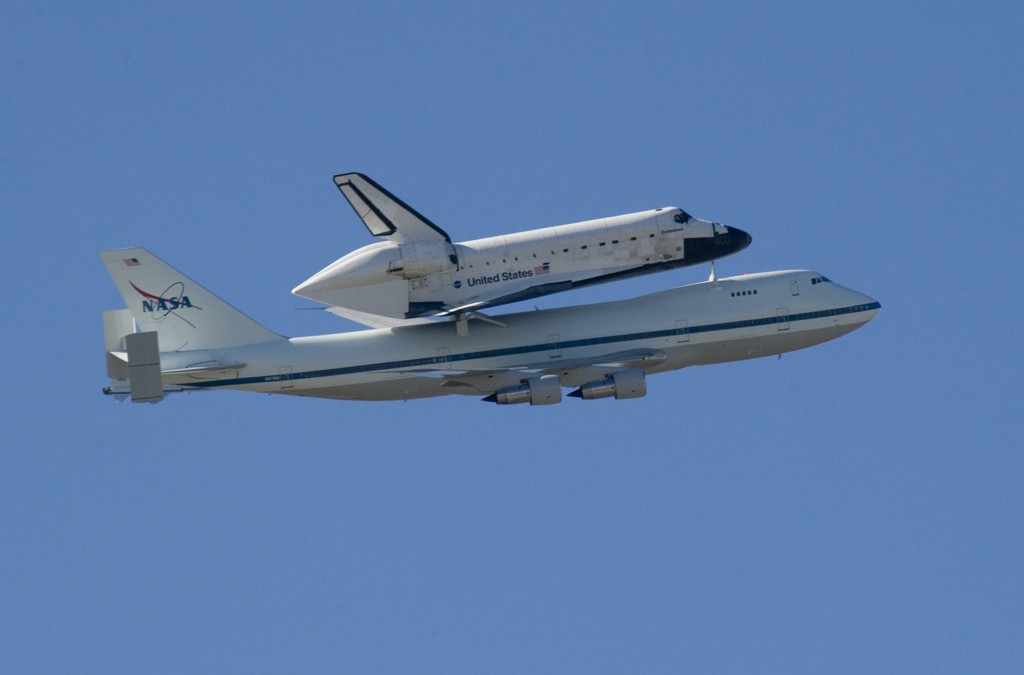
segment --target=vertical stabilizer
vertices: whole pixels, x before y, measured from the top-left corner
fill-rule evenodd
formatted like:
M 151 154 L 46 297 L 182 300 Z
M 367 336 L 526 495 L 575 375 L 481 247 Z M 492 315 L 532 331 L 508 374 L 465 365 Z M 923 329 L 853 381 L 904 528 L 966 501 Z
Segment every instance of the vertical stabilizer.
M 433 241 L 442 240 L 451 244 L 451 240 L 446 232 L 370 178 L 360 173 L 349 173 L 335 176 L 334 182 L 373 236 L 382 238 L 397 243 L 416 241 Z
M 155 331 L 159 337 L 159 351 L 166 352 L 170 351 L 212 349 L 277 340 L 282 338 L 238 310 L 143 248 L 129 248 L 100 252 L 101 257 L 124 300 L 139 330 L 143 332 Z

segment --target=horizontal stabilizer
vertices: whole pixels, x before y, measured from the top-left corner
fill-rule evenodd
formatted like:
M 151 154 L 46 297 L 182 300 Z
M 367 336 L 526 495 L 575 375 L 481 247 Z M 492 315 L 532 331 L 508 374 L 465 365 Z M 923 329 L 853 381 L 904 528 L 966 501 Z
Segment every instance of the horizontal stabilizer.
M 127 379 L 128 375 L 126 356 L 122 360 L 118 355 L 123 353 L 125 336 L 134 333 L 136 329 L 134 320 L 129 310 L 111 310 L 103 312 L 103 320 L 107 369 L 108 376 L 114 380 Z
M 239 370 L 245 367 L 247 363 L 235 361 L 211 361 L 180 368 L 175 368 L 162 371 L 165 375 L 193 375 L 219 373 L 226 371 Z
M 334 182 L 373 236 L 383 238 L 396 243 L 442 240 L 451 244 L 448 234 L 367 176 L 359 173 L 350 173 L 334 176 Z

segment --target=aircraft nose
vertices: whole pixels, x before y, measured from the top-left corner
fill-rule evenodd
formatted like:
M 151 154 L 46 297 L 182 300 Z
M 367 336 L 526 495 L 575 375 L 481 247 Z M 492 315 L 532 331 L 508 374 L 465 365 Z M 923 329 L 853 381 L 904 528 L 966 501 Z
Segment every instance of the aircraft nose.
M 715 245 L 719 250 L 721 255 L 727 255 L 738 252 L 748 247 L 752 241 L 752 237 L 744 230 L 734 227 L 726 226 L 725 233 L 715 236 Z
M 871 320 L 880 313 L 881 306 L 880 302 L 874 298 L 865 294 L 861 293 L 861 303 L 869 314 L 867 320 Z
M 881 307 L 880 302 L 867 294 L 844 287 L 839 287 L 847 294 L 844 298 L 844 304 L 848 304 L 851 309 L 855 310 L 856 322 L 858 326 L 865 324 L 873 319 L 879 314 Z
M 752 239 L 748 233 L 738 228 L 707 222 L 708 227 L 715 233 L 711 236 L 686 237 L 685 242 L 685 256 L 688 265 L 714 260 L 735 253 L 744 249 L 751 243 Z

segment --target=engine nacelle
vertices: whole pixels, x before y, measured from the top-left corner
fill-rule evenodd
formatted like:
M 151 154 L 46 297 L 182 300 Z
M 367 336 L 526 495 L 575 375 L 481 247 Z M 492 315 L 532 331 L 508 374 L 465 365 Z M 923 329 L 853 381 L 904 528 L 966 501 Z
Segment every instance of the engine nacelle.
M 558 376 L 550 375 L 529 380 L 519 385 L 501 389 L 482 400 L 496 403 L 500 405 L 508 405 L 528 402 L 532 405 L 547 405 L 562 402 L 562 389 Z
M 457 259 L 454 247 L 450 243 L 443 241 L 431 241 L 427 242 L 410 242 L 398 246 L 402 258 L 391 260 L 386 273 L 408 279 L 422 277 L 448 270 L 454 270 Z
M 578 389 L 568 395 L 588 400 L 604 398 L 613 396 L 617 399 L 624 399 L 639 398 L 646 395 L 645 373 L 639 369 L 626 369 L 614 373 L 607 379 L 584 384 Z

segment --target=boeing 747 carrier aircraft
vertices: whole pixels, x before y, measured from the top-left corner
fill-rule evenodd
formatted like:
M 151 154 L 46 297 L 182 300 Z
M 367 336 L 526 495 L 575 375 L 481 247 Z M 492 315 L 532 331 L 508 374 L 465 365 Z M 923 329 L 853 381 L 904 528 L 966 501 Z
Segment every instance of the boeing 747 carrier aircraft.
M 682 368 L 780 354 L 836 339 L 875 318 L 881 305 L 871 297 L 831 282 L 825 275 L 810 271 L 781 271 L 710 280 L 629 300 L 487 317 L 470 331 L 459 331 L 459 321 L 430 321 L 419 324 L 338 334 L 287 338 L 265 328 L 143 248 L 104 251 L 100 255 L 128 307 L 103 314 L 110 394 L 138 402 L 159 402 L 167 392 L 229 389 L 348 400 L 399 400 L 455 394 L 469 395 L 500 404 L 552 404 L 561 401 L 564 393 L 586 400 L 610 397 L 625 399 L 645 396 L 647 376 Z
M 330 311 L 373 327 L 396 325 L 395 319 L 454 315 L 590 285 L 711 261 L 747 248 L 752 238 L 740 229 L 693 217 L 677 206 L 453 244 L 447 233 L 368 177 L 357 172 L 335 176 L 334 181 L 373 236 L 384 241 L 363 247 L 334 262 L 292 290 L 294 294 L 333 306 Z

